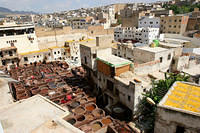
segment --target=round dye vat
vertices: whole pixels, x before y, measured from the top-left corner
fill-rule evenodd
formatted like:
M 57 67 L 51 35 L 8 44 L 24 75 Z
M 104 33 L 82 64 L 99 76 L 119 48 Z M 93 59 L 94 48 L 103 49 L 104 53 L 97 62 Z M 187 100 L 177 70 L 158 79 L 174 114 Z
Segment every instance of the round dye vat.
M 77 95 L 77 98 L 81 98 L 85 95 L 84 94 L 81 94 Z
M 80 101 L 80 103 L 86 103 L 87 101 L 87 99 L 86 98 L 82 98 Z
M 77 119 L 78 121 L 82 121 L 85 120 L 85 116 L 81 115 L 82 116 L 78 116 Z
M 72 125 L 74 125 L 76 122 L 77 121 L 73 118 L 66 121 Z
M 97 123 L 92 124 L 92 127 L 93 131 L 97 131 L 97 130 L 101 129 L 102 125 L 100 122 L 95 122 Z
M 87 111 L 92 111 L 97 107 L 93 104 L 89 104 L 91 105 L 87 105 L 86 108 Z
M 100 117 L 104 115 L 104 114 L 103 110 L 99 109 L 95 110 L 91 113 L 95 116 L 98 117 Z
M 75 108 L 79 106 L 80 104 L 80 102 L 74 101 L 76 102 L 72 102 L 70 106 L 73 108 Z
M 80 114 L 84 113 L 85 109 L 83 107 L 79 107 L 74 110 L 74 111 L 76 114 Z
M 113 122 L 112 121 L 110 118 L 106 118 L 101 121 L 101 122 L 106 125 L 108 125 Z
M 89 114 L 85 116 L 87 120 L 93 120 L 94 118 L 94 116 L 90 114 Z
M 93 131 L 92 130 L 92 128 L 90 126 L 84 125 L 80 127 L 80 130 L 84 131 L 85 133 Z

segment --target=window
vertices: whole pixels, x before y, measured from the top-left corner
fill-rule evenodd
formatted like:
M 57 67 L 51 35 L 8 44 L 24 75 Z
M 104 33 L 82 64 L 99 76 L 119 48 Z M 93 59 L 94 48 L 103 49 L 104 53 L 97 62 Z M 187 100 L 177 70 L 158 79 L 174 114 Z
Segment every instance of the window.
M 153 22 L 150 22 L 150 24 L 153 24 Z
M 13 56 L 13 52 L 11 51 L 9 51 L 9 55 L 12 56 Z
M 168 60 L 172 59 L 171 58 L 171 54 L 168 55 Z
M 39 58 L 39 55 L 37 55 L 37 58 Z
M 56 52 L 53 53 L 56 54 Z
M 112 93 L 113 91 L 114 85 L 112 81 L 108 80 L 107 81 L 107 89 L 109 89 Z
M 0 53 L 0 57 L 3 57 L 3 53 L 1 51 Z
M 160 57 L 160 63 L 162 63 L 163 59 L 164 58 Z
M 28 57 L 24 57 L 24 61 L 28 61 Z
M 185 132 L 185 128 L 180 126 L 177 126 L 176 131 L 176 133 L 184 133 Z
M 84 56 L 85 64 L 87 64 L 87 58 L 85 57 Z
M 14 47 L 14 43 L 11 43 L 11 47 Z
M 128 94 L 128 100 L 130 103 L 131 99 L 131 98 Z
M 60 54 L 60 51 L 58 51 L 58 54 Z
M 173 58 L 172 63 L 173 64 L 175 64 L 175 60 Z
M 116 89 L 116 92 L 115 92 L 118 97 L 119 95 L 119 91 L 120 90 Z
M 171 25 L 168 26 L 171 28 Z
M 96 54 L 93 54 L 93 58 L 96 58 Z

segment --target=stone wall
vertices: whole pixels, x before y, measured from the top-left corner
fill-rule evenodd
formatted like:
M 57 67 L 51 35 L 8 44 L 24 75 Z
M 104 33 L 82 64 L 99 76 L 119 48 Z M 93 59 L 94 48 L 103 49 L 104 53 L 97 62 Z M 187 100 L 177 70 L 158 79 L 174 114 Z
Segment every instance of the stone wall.
M 200 116 L 198 115 L 190 114 L 168 109 L 163 109 L 165 108 L 158 107 L 157 110 L 156 120 L 155 124 L 154 133 L 175 133 L 178 125 L 185 128 L 185 133 L 198 133 L 200 130 Z

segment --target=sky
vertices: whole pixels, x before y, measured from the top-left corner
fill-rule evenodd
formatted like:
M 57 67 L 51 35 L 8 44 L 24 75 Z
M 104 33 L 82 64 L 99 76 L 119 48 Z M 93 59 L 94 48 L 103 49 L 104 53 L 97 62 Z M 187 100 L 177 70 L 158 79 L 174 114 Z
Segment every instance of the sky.
M 0 0 L 0 6 L 8 8 L 12 10 L 25 11 L 33 11 L 39 13 L 45 13 L 54 12 L 65 11 L 73 9 L 85 8 L 111 4 L 116 3 L 123 3 L 127 2 L 131 3 L 136 2 L 154 2 L 157 0 Z

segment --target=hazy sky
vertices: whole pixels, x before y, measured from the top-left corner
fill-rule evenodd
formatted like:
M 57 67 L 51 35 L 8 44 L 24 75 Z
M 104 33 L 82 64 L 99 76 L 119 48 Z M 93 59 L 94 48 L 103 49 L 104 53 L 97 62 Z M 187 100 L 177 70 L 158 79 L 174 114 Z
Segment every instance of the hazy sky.
M 47 12 L 62 11 L 66 11 L 72 9 L 77 9 L 83 7 L 92 7 L 96 6 L 105 5 L 113 3 L 133 2 L 152 2 L 157 0 L 0 0 L 0 6 L 8 8 L 12 10 L 18 10 L 33 11 L 42 13 L 43 12 Z

